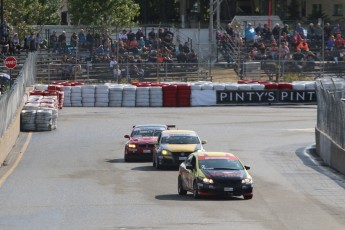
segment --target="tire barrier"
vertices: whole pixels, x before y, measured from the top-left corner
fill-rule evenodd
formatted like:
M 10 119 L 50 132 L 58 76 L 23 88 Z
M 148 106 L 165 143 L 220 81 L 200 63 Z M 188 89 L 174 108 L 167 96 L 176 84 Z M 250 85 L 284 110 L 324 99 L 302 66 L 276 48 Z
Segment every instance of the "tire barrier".
M 164 85 L 162 86 L 163 94 L 163 107 L 176 107 L 177 105 L 177 86 L 175 85 Z
M 50 131 L 56 129 L 57 127 L 58 109 L 63 107 L 59 104 L 63 101 L 63 93 L 58 93 L 51 90 L 51 87 L 50 90 L 43 90 L 45 91 L 36 90 L 30 93 L 30 95 L 21 112 L 20 126 L 21 131 Z M 38 87 L 42 90 L 43 88 Z
M 74 82 L 55 83 L 58 85 L 36 85 L 36 90 L 46 92 L 43 94 L 53 94 L 58 96 L 59 108 L 63 106 L 70 107 L 179 107 L 202 106 L 209 106 L 229 104 L 248 103 L 257 103 L 312 102 L 316 102 L 314 81 L 297 81 L 290 83 L 282 82 L 278 83 L 265 81 L 255 81 L 241 80 L 235 83 L 189 82 L 191 83 L 183 83 L 179 82 L 167 83 L 134 82 L 133 84 L 115 84 L 107 83 L 103 85 L 85 85 Z

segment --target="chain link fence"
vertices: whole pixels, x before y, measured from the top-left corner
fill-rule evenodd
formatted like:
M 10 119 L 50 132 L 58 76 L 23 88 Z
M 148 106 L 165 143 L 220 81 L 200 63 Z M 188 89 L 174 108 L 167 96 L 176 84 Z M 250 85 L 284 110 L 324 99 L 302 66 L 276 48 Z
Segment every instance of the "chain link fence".
M 26 88 L 27 87 L 35 83 L 35 73 L 36 53 L 30 53 L 27 58 L 19 75 L 16 79 L 11 87 L 5 93 L 0 96 L 0 138 L 3 136 L 15 116 L 17 111 L 22 103 Z

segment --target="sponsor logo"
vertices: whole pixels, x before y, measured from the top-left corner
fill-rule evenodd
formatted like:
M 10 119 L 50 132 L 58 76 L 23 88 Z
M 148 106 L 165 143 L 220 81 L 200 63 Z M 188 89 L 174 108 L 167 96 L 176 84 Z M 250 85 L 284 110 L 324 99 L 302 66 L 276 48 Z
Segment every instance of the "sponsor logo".
M 316 102 L 316 92 L 309 90 L 300 91 L 294 90 L 287 90 L 285 91 L 281 90 L 249 91 L 236 91 L 220 90 L 216 91 L 217 100 L 217 104 L 238 103 L 277 103 L 292 102 L 297 103 Z

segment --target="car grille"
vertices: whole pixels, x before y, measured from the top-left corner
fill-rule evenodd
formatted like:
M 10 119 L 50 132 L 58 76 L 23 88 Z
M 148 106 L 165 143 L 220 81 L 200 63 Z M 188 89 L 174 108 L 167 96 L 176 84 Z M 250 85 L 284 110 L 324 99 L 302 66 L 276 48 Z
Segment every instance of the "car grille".
M 220 184 L 224 186 L 229 186 L 236 187 L 241 185 L 241 180 L 228 180 L 230 179 L 225 180 L 217 179 L 212 180 L 214 181 L 214 183 Z
M 139 144 L 138 146 L 142 148 L 154 148 L 154 144 Z
M 180 161 L 179 158 L 180 157 L 188 157 L 188 155 L 189 155 L 193 152 L 173 152 L 172 154 L 175 161 Z

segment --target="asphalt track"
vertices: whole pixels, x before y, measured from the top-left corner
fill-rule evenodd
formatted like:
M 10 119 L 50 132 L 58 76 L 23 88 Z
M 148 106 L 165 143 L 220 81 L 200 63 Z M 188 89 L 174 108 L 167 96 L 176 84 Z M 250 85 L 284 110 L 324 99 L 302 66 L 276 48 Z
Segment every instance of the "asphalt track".
M 177 229 L 343 229 L 345 225 L 345 181 L 343 176 L 325 166 L 320 159 L 314 155 L 312 147 L 315 141 L 316 105 L 290 106 L 242 106 L 179 108 L 65 108 L 60 111 L 57 130 L 47 132 L 21 133 L 19 140 L 7 160 L 8 165 L 0 168 L 0 229 Z M 254 198 L 248 201 L 235 197 L 229 199 L 210 197 L 200 200 L 194 200 L 190 194 L 183 196 L 177 195 L 177 171 L 172 169 L 160 171 L 155 170 L 150 162 L 125 163 L 123 159 L 124 135 L 129 133 L 133 124 L 154 123 L 174 124 L 181 129 L 192 129 L 209 142 L 205 146 L 206 150 L 221 151 L 230 151 L 238 155 L 245 164 L 251 165 L 251 172 L 255 183 Z

